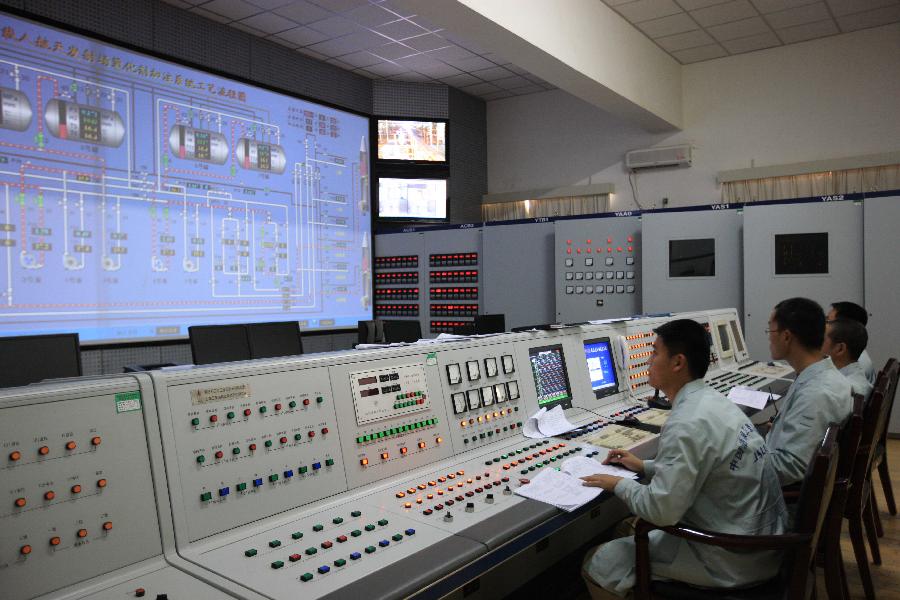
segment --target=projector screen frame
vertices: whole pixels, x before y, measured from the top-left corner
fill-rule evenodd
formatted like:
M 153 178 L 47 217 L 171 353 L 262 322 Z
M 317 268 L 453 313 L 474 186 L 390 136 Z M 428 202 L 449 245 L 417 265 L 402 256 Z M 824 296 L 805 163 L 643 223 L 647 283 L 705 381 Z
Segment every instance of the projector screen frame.
M 374 272 L 375 244 L 374 238 L 377 213 L 377 188 L 375 184 L 377 167 L 377 142 L 372 133 L 374 129 L 377 137 L 377 122 L 372 114 L 275 85 L 253 80 L 242 75 L 142 46 L 20 8 L 4 5 L 0 10 L 0 14 L 27 21 L 35 25 L 56 29 L 63 33 L 82 37 L 97 42 L 198 71 L 302 101 L 316 104 L 331 109 L 362 117 L 368 120 L 369 144 L 368 184 L 370 201 L 369 218 L 369 241 L 368 258 L 370 266 Z M 186 343 L 189 339 L 186 331 L 182 334 L 167 336 L 112 339 L 79 340 L 79 349 L 99 350 L 174 345 Z M 314 336 L 356 331 L 355 327 L 335 326 L 300 329 L 303 336 Z M 371 277 L 367 291 L 370 299 L 374 297 L 374 277 Z M 374 314 L 374 301 L 370 301 L 368 309 L 368 319 L 372 319 Z M 259 322 L 275 320 L 261 314 Z M 449 158 L 449 128 L 445 151 Z M 299 315 L 284 320 L 302 320 Z M 446 163 L 431 163 L 427 165 L 446 165 Z M 71 331 L 50 332 L 49 335 Z M 423 119 L 429 121 L 435 121 L 443 119 Z M 19 335 L 14 333 L 7 337 Z

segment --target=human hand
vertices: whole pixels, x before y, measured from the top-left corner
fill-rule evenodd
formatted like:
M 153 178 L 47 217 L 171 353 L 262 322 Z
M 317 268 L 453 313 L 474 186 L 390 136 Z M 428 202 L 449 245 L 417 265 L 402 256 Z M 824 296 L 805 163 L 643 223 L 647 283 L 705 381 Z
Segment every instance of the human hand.
M 622 478 L 620 477 L 602 474 L 598 474 L 594 475 L 590 475 L 581 477 L 584 486 L 593 487 L 599 487 L 607 491 L 613 491 L 616 485 Z
M 602 464 L 606 465 L 611 464 L 618 464 L 627 469 L 636 473 L 643 472 L 644 468 L 643 461 L 627 450 L 621 449 L 614 449 L 609 451 L 607 457 L 603 460 Z

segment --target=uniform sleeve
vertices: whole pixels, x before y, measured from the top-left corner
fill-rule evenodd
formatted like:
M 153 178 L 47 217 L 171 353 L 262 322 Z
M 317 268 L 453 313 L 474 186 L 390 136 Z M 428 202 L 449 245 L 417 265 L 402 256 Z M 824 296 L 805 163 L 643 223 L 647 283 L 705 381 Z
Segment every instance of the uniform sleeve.
M 676 424 L 670 422 L 661 438 L 657 455 L 651 464 L 652 478 L 649 485 L 642 485 L 631 479 L 621 479 L 613 492 L 626 504 L 633 514 L 658 526 L 666 526 L 676 524 L 693 504 L 709 473 L 714 467 L 713 460 L 707 458 L 716 454 L 709 451 L 711 432 L 705 432 L 692 423 Z
M 655 464 L 654 460 L 648 459 L 643 461 L 643 471 L 644 475 L 648 477 L 652 477 L 655 473 Z
M 768 457 L 778 476 L 780 485 L 785 486 L 800 481 L 804 478 L 809 463 L 824 434 L 824 429 L 819 421 L 818 412 L 814 406 L 810 406 L 810 401 L 817 396 L 816 391 L 808 388 L 805 393 L 794 398 L 789 411 L 781 414 L 781 427 L 776 439 L 770 434 L 766 440 L 769 451 Z

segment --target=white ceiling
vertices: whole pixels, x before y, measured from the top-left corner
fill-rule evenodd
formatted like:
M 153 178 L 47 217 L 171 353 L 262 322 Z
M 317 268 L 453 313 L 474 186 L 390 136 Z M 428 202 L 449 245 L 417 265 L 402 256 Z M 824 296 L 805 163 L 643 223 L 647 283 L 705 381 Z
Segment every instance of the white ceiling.
M 884 25 L 900 21 L 900 0 L 602 0 L 682 64 L 692 63 Z
M 163 0 L 170 4 L 282 45 L 303 54 L 370 78 L 446 84 L 487 101 L 555 89 L 552 85 L 494 54 L 489 53 L 392 4 L 390 0 Z

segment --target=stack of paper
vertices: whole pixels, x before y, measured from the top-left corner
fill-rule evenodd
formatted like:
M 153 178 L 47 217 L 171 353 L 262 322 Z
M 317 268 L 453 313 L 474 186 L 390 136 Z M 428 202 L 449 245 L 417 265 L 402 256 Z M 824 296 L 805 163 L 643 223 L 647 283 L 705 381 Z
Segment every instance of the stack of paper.
M 605 474 L 631 478 L 635 478 L 636 474 L 621 468 L 602 464 L 595 460 L 584 457 L 575 457 L 562 462 L 560 470 L 550 469 L 542 471 L 527 484 L 516 489 L 515 494 L 552 505 L 562 510 L 571 512 L 594 499 L 603 492 L 602 488 L 585 486 L 580 478 L 584 476 L 596 474 Z
M 728 392 L 728 398 L 734 403 L 750 407 L 761 411 L 766 405 L 769 400 L 773 401 L 779 399 L 779 395 L 769 393 L 739 386 L 735 386 Z
M 571 424 L 566 418 L 561 405 L 559 405 L 548 411 L 546 408 L 542 408 L 528 419 L 524 425 L 523 432 L 526 437 L 533 438 L 541 438 L 555 436 L 575 429 L 575 425 Z

